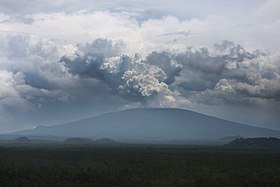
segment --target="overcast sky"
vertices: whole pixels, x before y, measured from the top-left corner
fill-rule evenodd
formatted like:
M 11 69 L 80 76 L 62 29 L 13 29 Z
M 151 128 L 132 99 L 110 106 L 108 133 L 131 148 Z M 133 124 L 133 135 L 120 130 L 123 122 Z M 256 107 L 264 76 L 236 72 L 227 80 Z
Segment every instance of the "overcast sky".
M 174 107 L 192 110 L 230 120 L 258 126 L 280 129 L 280 0 L 238 0 L 234 1 L 218 0 L 161 0 L 147 1 L 125 0 L 55 0 L 51 1 L 39 0 L 0 0 L 0 133 L 30 128 L 39 125 L 54 125 L 69 121 L 110 111 L 144 107 Z

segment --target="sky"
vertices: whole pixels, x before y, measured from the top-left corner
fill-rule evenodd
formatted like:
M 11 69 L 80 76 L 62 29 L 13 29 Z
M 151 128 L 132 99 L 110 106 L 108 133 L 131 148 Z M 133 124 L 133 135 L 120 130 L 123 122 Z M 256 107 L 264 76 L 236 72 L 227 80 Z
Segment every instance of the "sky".
M 218 0 L 156 0 L 152 1 L 120 0 L 49 0 L 0 0 L 0 133 L 8 132 L 31 128 L 41 125 L 55 125 L 74 120 L 97 115 L 107 112 L 135 108 L 179 108 L 191 110 L 229 120 L 261 127 L 280 129 L 280 0 L 238 0 L 234 1 Z

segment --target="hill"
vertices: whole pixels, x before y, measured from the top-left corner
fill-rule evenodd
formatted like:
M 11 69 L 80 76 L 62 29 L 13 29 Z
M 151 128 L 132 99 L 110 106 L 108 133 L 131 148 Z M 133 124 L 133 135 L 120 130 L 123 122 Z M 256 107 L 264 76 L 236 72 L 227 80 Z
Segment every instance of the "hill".
M 173 140 L 200 139 L 215 139 L 229 136 L 256 137 L 280 137 L 280 131 L 250 126 L 221 119 L 186 110 L 178 109 L 131 109 L 133 110 L 128 110 L 109 113 L 94 117 L 50 127 L 44 126 L 40 126 L 34 129 L 17 132 L 15 134 L 23 136 L 33 135 L 34 136 L 46 136 L 69 137 L 84 137 L 96 139 L 106 137 L 117 140 L 143 140 L 147 141 L 158 140 L 162 140 L 166 141 Z
M 95 141 L 96 144 L 109 145 L 114 145 L 118 144 L 118 142 L 114 140 L 107 138 L 101 138 L 103 139 L 99 139 Z
M 230 146 L 239 147 L 244 147 L 249 148 L 247 147 L 256 148 L 275 148 L 280 149 L 280 139 L 271 137 L 267 138 L 263 138 L 264 137 L 260 138 L 239 138 L 230 142 L 229 144 Z
M 64 141 L 63 142 L 63 143 L 68 144 L 90 144 L 94 143 L 94 141 L 88 138 L 82 138 L 78 137 L 76 138 L 68 138 Z
M 14 141 L 14 142 L 19 143 L 31 143 L 31 140 L 27 137 L 18 137 L 20 138 L 16 138 Z

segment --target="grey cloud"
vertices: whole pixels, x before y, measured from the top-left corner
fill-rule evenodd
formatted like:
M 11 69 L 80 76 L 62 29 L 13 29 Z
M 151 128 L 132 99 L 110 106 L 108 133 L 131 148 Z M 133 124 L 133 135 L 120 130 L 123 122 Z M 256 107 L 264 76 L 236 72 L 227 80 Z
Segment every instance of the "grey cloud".
M 102 82 L 112 89 L 112 92 L 122 97 L 136 101 L 144 101 L 151 96 L 160 95 L 171 95 L 175 93 L 179 93 L 187 99 L 190 98 L 193 102 L 215 103 L 213 98 L 217 97 L 217 103 L 222 103 L 226 102 L 239 104 L 245 100 L 250 101 L 254 100 L 254 98 L 279 100 L 279 67 L 270 66 L 268 55 L 258 50 L 253 51 L 249 51 L 239 45 L 229 41 L 223 41 L 214 45 L 212 49 L 203 48 L 196 50 L 189 48 L 185 53 L 173 54 L 166 52 L 151 52 L 146 58 L 142 59 L 137 56 L 133 57 L 122 55 L 122 48 L 125 48 L 123 44 L 118 43 L 114 44 L 110 40 L 100 39 L 90 44 L 82 45 L 78 46 L 78 50 L 74 58 L 66 57 L 60 58 L 70 73 L 82 77 L 92 77 Z M 208 99 L 213 101 L 208 102 Z
M 180 32 L 166 33 L 158 35 L 160 36 L 164 36 L 162 37 L 169 36 L 181 36 L 185 37 L 189 36 L 191 32 L 189 30 L 188 32 L 184 31 L 178 31 Z
M 30 36 L 6 35 L 1 38 L 2 50 L 0 66 L 0 70 L 2 71 L 1 77 L 6 79 L 0 81 L 2 85 L 1 94 L 9 93 L 6 98 L 1 104 L 13 106 L 20 109 L 29 110 L 35 107 L 40 107 L 42 103 L 65 101 L 66 97 L 63 90 L 60 89 L 61 85 L 65 83 L 66 78 L 63 66 L 53 62 L 57 56 L 59 56 L 57 47 L 51 42 L 38 40 Z
M 104 76 L 104 70 L 107 68 L 102 68 L 102 66 L 104 66 L 105 59 L 106 60 L 110 58 L 117 57 L 121 56 L 121 50 L 122 44 L 118 43 L 116 44 L 112 44 L 112 42 L 108 40 L 104 39 L 98 39 L 94 41 L 95 42 L 84 44 L 86 45 L 80 44 L 77 47 L 77 49 L 76 54 L 72 57 L 65 57 L 67 56 L 62 57 L 60 61 L 64 63 L 70 73 L 79 75 L 80 76 L 85 76 L 92 77 L 96 78 Z M 124 56 L 121 60 L 121 65 L 125 63 L 125 58 Z M 111 64 L 114 65 L 116 64 Z
M 160 68 L 167 74 L 167 78 L 163 81 L 168 85 L 173 83 L 174 81 L 175 83 L 175 78 L 180 74 L 182 67 L 182 66 L 172 59 L 171 55 L 165 52 L 157 53 L 158 52 L 153 52 L 147 56 L 146 63 L 149 64 L 156 66 Z
M 131 60 L 129 57 L 121 55 L 122 44 L 118 42 L 113 44 L 112 41 L 101 39 L 97 40 L 92 43 L 77 45 L 77 51 L 71 58 L 61 57 L 62 46 L 57 45 L 51 41 L 38 40 L 36 37 L 23 35 L 12 35 L 8 34 L 7 36 L 2 36 L 1 39 L 0 71 L 1 69 L 0 82 L 0 99 L 1 97 L 0 109 L 6 110 L 10 108 L 21 111 L 38 109 L 50 105 L 63 105 L 63 103 L 75 103 L 78 105 L 85 102 L 94 103 L 110 103 L 112 105 L 126 102 L 116 94 L 120 82 L 124 72 L 131 66 L 129 64 Z M 63 63 L 58 61 L 65 59 Z
M 277 79 L 270 80 L 266 79 L 261 79 L 258 84 L 252 85 L 244 83 L 240 83 L 240 82 L 235 85 L 234 84 L 235 89 L 241 93 L 248 95 L 246 96 L 255 97 L 271 99 L 274 99 L 280 101 L 280 80 L 279 78 Z
M 139 59 L 137 55 L 133 58 L 122 54 L 121 51 L 124 46 L 120 43 L 113 44 L 112 41 L 104 39 L 99 39 L 90 44 L 79 45 L 76 53 L 74 57 L 62 57 L 60 61 L 67 67 L 68 71 L 74 75 L 77 75 L 81 77 L 89 77 L 94 78 L 108 85 L 112 90 L 114 92 L 128 99 L 138 100 L 142 100 L 147 97 L 159 94 L 168 94 L 169 90 L 167 85 L 175 81 L 175 76 L 179 76 L 180 66 L 171 60 L 167 53 L 157 53 L 155 52 L 151 54 L 144 60 Z
M 104 95 L 118 97 L 128 101 L 141 102 L 153 99 L 157 96 L 170 96 L 179 95 L 196 102 L 211 100 L 215 97 L 226 102 L 228 97 L 238 103 L 255 98 L 279 100 L 279 87 L 280 67 L 269 62 L 269 56 L 260 51 L 248 51 L 241 46 L 228 41 L 224 41 L 215 45 L 212 49 L 203 48 L 196 50 L 189 48 L 185 53 L 174 54 L 166 52 L 152 52 L 143 58 L 137 55 L 133 57 L 122 54 L 126 46 L 122 42 L 98 39 L 91 43 L 77 44 L 75 54 L 62 56 L 54 42 L 37 40 L 31 36 L 9 36 L 1 43 L 2 55 L 6 55 L 0 64 L 0 68 L 15 75 L 12 82 L 16 82 L 11 88 L 22 88 L 17 94 L 26 101 L 35 102 L 48 102 L 48 93 L 51 102 L 57 96 L 59 101 L 77 100 L 81 94 L 77 91 L 69 91 L 76 88 L 84 92 L 84 98 L 98 97 Z M 24 86 L 18 84 L 19 79 Z M 31 96 L 25 98 L 25 94 Z M 4 94 L 1 98 L 5 98 Z
M 262 104 L 266 103 L 266 99 L 279 100 L 279 96 L 280 82 L 279 78 L 280 72 L 279 66 L 275 66 L 270 60 L 269 56 L 259 50 L 251 51 L 253 52 L 248 51 L 241 46 L 228 41 L 224 41 L 213 46 L 214 51 L 211 55 L 206 48 L 201 50 L 196 51 L 190 50 L 186 53 L 177 55 L 177 61 L 183 64 L 182 75 L 179 79 L 178 86 L 184 89 L 182 92 L 186 97 L 190 97 L 193 102 L 199 102 L 215 104 L 228 103 L 240 105 L 245 104 Z
M 58 80 L 62 80 L 67 77 L 65 69 L 62 65 L 56 63 L 60 56 L 58 48 L 55 43 L 51 41 L 47 41 L 39 40 L 36 37 L 23 35 L 8 35 L 2 38 L 2 45 L 1 47 L 4 58 L 0 64 L 0 69 L 5 69 L 14 73 L 23 73 L 24 77 L 25 83 L 35 88 L 52 90 L 56 89 L 61 82 Z
M 192 51 L 192 50 L 190 47 L 186 53 L 179 54 L 176 56 L 176 60 L 182 64 L 186 65 L 191 68 L 195 70 L 200 71 L 204 73 L 211 74 L 220 74 L 224 68 L 224 62 L 223 58 L 219 57 L 216 57 L 216 58 L 209 55 L 208 50 L 207 48 L 202 48 L 199 50 Z
M 0 96 L 2 99 L 0 108 L 5 107 L 10 107 L 21 110 L 25 111 L 28 110 L 33 110 L 33 108 L 41 107 L 40 106 L 40 104 L 45 102 L 56 101 L 62 99 L 62 98 L 61 94 L 59 90 L 55 90 L 39 89 L 33 87 L 25 83 L 25 78 L 24 74 L 20 72 L 14 73 L 7 71 L 1 71 L 0 76 L 5 80 L 1 80 L 0 87 L 1 89 Z

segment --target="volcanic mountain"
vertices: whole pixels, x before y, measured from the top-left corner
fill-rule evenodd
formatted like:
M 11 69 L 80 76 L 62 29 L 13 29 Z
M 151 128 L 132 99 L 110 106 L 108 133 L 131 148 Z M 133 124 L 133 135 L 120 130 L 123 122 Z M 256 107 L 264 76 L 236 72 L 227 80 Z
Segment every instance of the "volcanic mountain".
M 93 117 L 71 122 L 55 126 L 39 126 L 33 129 L 16 132 L 15 134 L 22 136 L 46 136 L 69 137 L 81 137 L 97 139 L 102 138 L 111 138 L 117 140 L 123 139 L 132 140 L 162 140 L 166 141 L 170 140 L 191 139 L 214 139 L 231 136 L 254 137 L 280 137 L 280 131 L 270 129 L 251 126 L 225 120 L 191 111 L 179 109 L 166 109 L 135 109 L 113 112 Z

